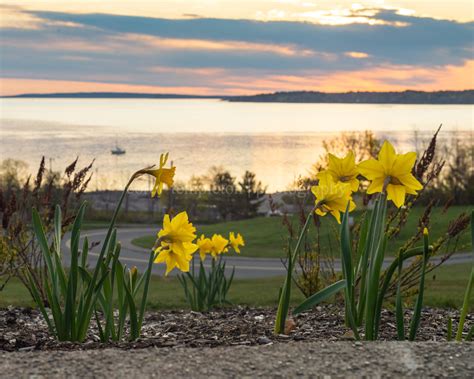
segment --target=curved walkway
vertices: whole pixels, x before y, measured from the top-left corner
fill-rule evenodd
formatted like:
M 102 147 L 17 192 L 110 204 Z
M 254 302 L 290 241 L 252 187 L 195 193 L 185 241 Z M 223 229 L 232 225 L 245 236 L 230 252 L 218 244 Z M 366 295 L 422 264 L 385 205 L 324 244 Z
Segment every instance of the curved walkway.
M 260 258 L 230 255 L 224 257 L 228 267 L 235 267 L 235 278 L 256 278 L 276 276 L 280 276 L 285 274 L 285 270 L 280 258 Z M 147 265 L 149 254 L 149 250 L 138 247 L 132 244 L 133 239 L 147 235 L 152 235 L 156 233 L 156 227 L 136 227 L 124 227 L 117 230 L 118 238 L 122 245 L 121 254 L 121 259 L 123 263 L 130 267 L 136 265 L 140 272 L 144 271 Z M 97 229 L 82 232 L 82 237 L 87 236 L 90 243 L 95 242 L 104 241 L 107 229 Z M 446 265 L 472 262 L 472 253 L 461 253 L 453 256 L 445 263 Z M 100 244 L 89 253 L 89 258 L 91 263 L 95 263 L 100 250 Z M 66 254 L 67 260 L 70 243 L 70 236 L 68 233 L 63 240 L 63 250 Z M 153 273 L 163 275 L 165 270 L 163 265 L 154 265 Z M 334 262 L 335 270 L 340 271 L 340 262 L 337 258 Z M 384 262 L 385 266 L 389 264 L 393 258 L 386 258 Z M 205 264 L 206 268 L 210 266 L 210 260 L 206 260 Z M 434 262 L 439 261 L 440 258 L 435 257 L 430 261 Z M 198 265 L 199 255 L 195 255 L 195 260 Z

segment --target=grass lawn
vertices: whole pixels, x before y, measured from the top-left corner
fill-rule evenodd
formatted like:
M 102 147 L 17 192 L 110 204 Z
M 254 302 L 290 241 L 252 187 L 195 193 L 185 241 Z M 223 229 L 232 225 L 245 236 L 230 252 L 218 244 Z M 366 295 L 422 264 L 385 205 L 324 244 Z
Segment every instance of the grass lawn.
M 245 256 L 254 257 L 282 257 L 286 255 L 287 228 L 283 226 L 281 217 L 260 217 L 252 219 L 207 225 L 198 227 L 198 234 L 211 235 L 215 233 L 226 235 L 231 231 L 239 232 L 245 237 L 246 245 L 242 252 Z M 446 232 L 448 223 L 464 211 L 469 211 L 468 207 L 453 206 L 443 215 L 440 208 L 435 209 L 431 218 L 430 237 L 433 242 Z M 425 209 L 419 207 L 413 209 L 407 223 L 398 237 L 389 243 L 388 255 L 396 253 L 399 247 L 416 232 L 419 218 Z M 329 216 L 322 219 L 321 236 L 321 245 L 328 250 L 339 254 L 338 243 L 335 237 L 337 233 L 337 223 Z M 155 241 L 156 236 L 144 236 L 131 241 L 138 246 L 148 248 L 152 247 Z M 461 241 L 463 246 L 460 246 L 459 251 L 468 251 L 469 235 L 465 233 Z M 360 213 L 354 211 L 354 216 L 358 217 Z M 293 216 L 293 221 L 297 226 L 297 219 Z M 312 230 L 314 235 L 314 226 Z
M 426 279 L 425 305 L 429 306 L 458 308 L 461 306 L 471 267 L 467 265 L 454 265 L 441 267 L 428 275 Z M 284 280 L 281 276 L 273 278 L 234 280 L 229 295 L 229 300 L 236 304 L 263 307 L 276 307 L 277 303 L 278 290 Z M 166 309 L 187 308 L 182 288 L 177 279 L 172 277 L 168 278 L 154 277 L 151 284 L 149 299 L 149 309 Z M 6 307 L 10 305 L 19 306 L 34 306 L 28 292 L 19 281 L 12 280 L 0 294 L 0 307 Z M 294 306 L 299 303 L 305 298 L 295 287 L 292 293 L 292 302 Z M 471 301 L 471 309 L 474 309 L 474 297 Z

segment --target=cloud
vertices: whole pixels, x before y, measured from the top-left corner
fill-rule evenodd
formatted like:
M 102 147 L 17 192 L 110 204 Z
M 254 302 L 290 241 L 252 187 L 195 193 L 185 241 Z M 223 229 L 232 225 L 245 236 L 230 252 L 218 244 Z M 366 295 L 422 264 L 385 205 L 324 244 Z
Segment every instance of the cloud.
M 32 26 L 13 27 L 7 23 L 1 28 L 2 40 L 2 59 L 1 76 L 7 78 L 76 82 L 94 82 L 140 86 L 156 86 L 173 89 L 184 87 L 211 88 L 220 93 L 232 93 L 240 89 L 252 92 L 252 87 L 261 91 L 280 89 L 314 87 L 317 83 L 330 84 L 324 77 L 342 79 L 343 75 L 354 75 L 353 79 L 344 82 L 362 86 L 364 78 L 370 83 L 385 87 L 410 86 L 410 79 L 416 85 L 427 85 L 440 82 L 437 77 L 453 67 L 464 68 L 473 58 L 472 38 L 474 30 L 474 22 L 463 23 L 415 16 L 411 13 L 397 10 L 356 8 L 348 14 L 333 12 L 333 16 L 352 18 L 364 17 L 369 21 L 331 25 L 303 22 L 195 18 L 181 19 L 165 19 L 105 14 L 83 14 L 14 10 L 24 22 L 32 20 Z M 372 77 L 366 73 L 399 70 L 404 73 L 407 67 L 423 76 L 418 78 L 404 76 L 398 79 L 392 75 Z

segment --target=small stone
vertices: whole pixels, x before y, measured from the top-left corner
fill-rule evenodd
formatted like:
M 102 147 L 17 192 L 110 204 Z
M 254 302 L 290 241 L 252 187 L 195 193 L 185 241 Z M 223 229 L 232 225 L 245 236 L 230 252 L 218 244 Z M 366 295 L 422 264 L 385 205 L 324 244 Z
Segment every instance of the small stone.
M 296 324 L 294 320 L 290 318 L 285 323 L 285 328 L 284 333 L 287 335 L 291 333 L 296 327 Z
M 272 342 L 269 338 L 265 336 L 262 336 L 257 338 L 257 343 L 261 345 L 271 344 Z
M 343 334 L 341 338 L 345 340 L 354 340 L 355 338 L 354 332 L 351 330 L 346 331 L 344 334 Z

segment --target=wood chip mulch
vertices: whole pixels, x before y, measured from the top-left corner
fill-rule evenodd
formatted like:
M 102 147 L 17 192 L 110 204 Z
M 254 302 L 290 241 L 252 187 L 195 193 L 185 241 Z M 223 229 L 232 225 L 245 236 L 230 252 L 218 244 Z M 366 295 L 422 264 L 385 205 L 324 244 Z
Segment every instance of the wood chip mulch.
M 245 345 L 260 345 L 293 341 L 332 341 L 353 340 L 352 332 L 344 326 L 344 312 L 342 306 L 332 305 L 317 306 L 313 311 L 295 316 L 288 326 L 289 335 L 273 335 L 273 328 L 275 309 L 239 307 L 227 308 L 206 313 L 187 311 L 171 311 L 149 312 L 144 322 L 142 337 L 136 341 L 101 343 L 93 321 L 87 340 L 83 343 L 58 342 L 51 336 L 41 315 L 37 310 L 26 308 L 16 308 L 0 309 L 0 351 L 63 350 L 80 350 L 113 347 L 128 349 L 151 347 L 188 347 L 192 348 Z M 453 324 L 457 326 L 458 312 L 443 309 L 425 308 L 422 314 L 422 320 L 417 337 L 417 341 L 446 341 L 448 316 L 453 318 Z M 382 316 L 380 340 L 396 340 L 396 328 L 394 311 L 384 310 Z M 465 324 L 470 325 L 474 324 L 474 314 L 469 314 Z M 407 310 L 405 324 L 408 328 L 411 313 Z

